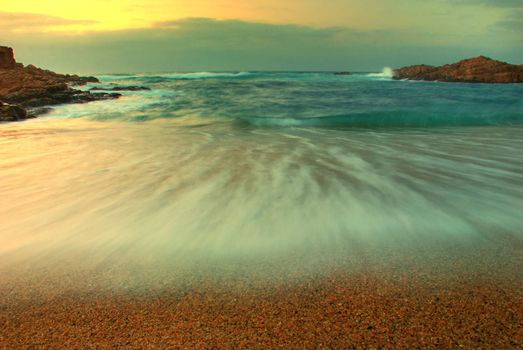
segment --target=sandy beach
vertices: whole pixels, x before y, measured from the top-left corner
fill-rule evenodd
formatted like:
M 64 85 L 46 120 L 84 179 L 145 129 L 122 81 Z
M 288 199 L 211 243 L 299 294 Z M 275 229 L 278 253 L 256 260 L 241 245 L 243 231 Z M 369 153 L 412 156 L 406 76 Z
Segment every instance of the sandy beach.
M 152 89 L 132 92 L 118 100 L 58 106 L 45 117 L 17 124 L 3 124 L 0 133 L 0 349 L 100 349 L 129 348 L 283 349 L 416 348 L 517 349 L 523 347 L 523 164 L 521 156 L 523 128 L 517 123 L 521 108 L 520 87 L 468 86 L 394 81 L 379 74 L 341 77 L 329 74 L 229 73 L 218 79 L 214 73 L 130 77 L 112 76 L 102 78 L 104 84 L 138 84 Z M 258 118 L 254 101 L 278 109 Z M 339 115 L 356 95 L 355 115 Z M 356 121 L 368 121 L 367 128 L 342 127 Z M 453 111 L 458 104 L 462 114 L 447 113 L 440 119 L 440 111 Z M 416 104 L 405 114 L 402 109 L 410 102 Z M 467 125 L 478 120 L 492 125 Z M 424 127 L 412 127 L 411 122 L 423 123 Z M 499 100 L 509 106 L 500 110 Z
M 135 348 L 235 348 L 252 349 L 283 348 L 287 349 L 406 348 L 438 348 L 497 349 L 520 348 L 523 344 L 523 243 L 518 237 L 507 236 L 486 242 L 475 247 L 451 246 L 430 247 L 430 251 L 381 252 L 350 258 L 328 258 L 308 264 L 299 264 L 298 260 L 267 262 L 255 266 L 242 264 L 200 265 L 177 274 L 156 270 L 153 265 L 132 266 L 105 268 L 103 264 L 94 266 L 81 255 L 61 268 L 44 263 L 21 259 L 19 255 L 1 260 L 0 279 L 0 347 L 4 349 L 35 348 Z
M 0 0 L 0 350 L 37 349 L 239 349 L 244 350 L 373 349 L 523 349 L 523 0 L 348 0 L 330 1 L 308 0 L 118 0 L 112 1 Z

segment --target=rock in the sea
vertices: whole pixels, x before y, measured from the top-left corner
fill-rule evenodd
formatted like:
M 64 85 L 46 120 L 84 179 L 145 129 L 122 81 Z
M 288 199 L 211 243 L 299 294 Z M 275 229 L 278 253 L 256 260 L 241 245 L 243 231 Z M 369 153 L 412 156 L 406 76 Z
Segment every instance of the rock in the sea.
M 0 122 L 3 121 L 19 121 L 24 120 L 31 117 L 24 108 L 21 107 L 16 105 L 8 104 L 0 102 Z
M 93 91 L 147 91 L 151 90 L 150 88 L 142 86 L 114 86 L 106 88 L 107 87 L 103 87 L 97 86 L 99 87 L 94 87 L 88 90 Z
M 335 72 L 334 75 L 342 75 L 340 76 L 352 75 L 352 73 L 351 72 L 347 72 L 343 71 L 345 72 Z
M 394 79 L 400 79 L 451 82 L 486 83 L 523 83 L 523 65 L 514 65 L 499 61 L 484 56 L 480 56 L 475 58 L 466 59 L 459 62 L 438 67 L 423 65 L 410 66 L 401 68 L 394 71 Z

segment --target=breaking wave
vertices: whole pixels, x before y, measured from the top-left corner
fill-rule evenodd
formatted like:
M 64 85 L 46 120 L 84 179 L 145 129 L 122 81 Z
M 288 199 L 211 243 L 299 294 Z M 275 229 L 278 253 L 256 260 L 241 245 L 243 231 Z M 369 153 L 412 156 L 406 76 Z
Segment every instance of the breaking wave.
M 436 127 L 469 126 L 510 125 L 523 123 L 523 113 L 519 114 L 508 114 L 502 113 L 486 117 L 479 115 L 444 115 L 433 113 L 426 113 L 403 111 L 393 111 L 389 112 L 359 113 L 341 115 L 312 117 L 308 118 L 288 118 L 254 117 L 242 118 L 241 121 L 256 126 L 279 126 L 283 127 L 296 126 L 350 127 L 373 128 L 396 127 Z
M 366 76 L 372 77 L 383 78 L 389 79 L 393 77 L 394 73 L 393 74 L 393 69 L 389 67 L 384 67 L 381 73 L 371 73 Z
M 74 118 L 85 117 L 98 120 L 123 120 L 140 122 L 158 119 L 190 119 L 198 123 L 219 122 L 229 122 L 259 126 L 290 127 L 294 126 L 363 127 L 420 127 L 510 125 L 523 123 L 523 86 L 500 86 L 422 82 L 415 84 L 390 79 L 392 72 L 390 68 L 384 68 L 381 73 L 361 74 L 338 76 L 331 73 L 277 73 L 263 72 L 215 73 L 211 72 L 189 73 L 172 73 L 160 75 L 136 75 L 102 76 L 102 84 L 92 84 L 86 87 L 109 87 L 113 84 L 148 86 L 151 91 L 134 91 L 122 92 L 125 96 L 117 101 L 107 101 L 81 105 L 70 105 L 57 108 L 51 116 L 62 118 Z

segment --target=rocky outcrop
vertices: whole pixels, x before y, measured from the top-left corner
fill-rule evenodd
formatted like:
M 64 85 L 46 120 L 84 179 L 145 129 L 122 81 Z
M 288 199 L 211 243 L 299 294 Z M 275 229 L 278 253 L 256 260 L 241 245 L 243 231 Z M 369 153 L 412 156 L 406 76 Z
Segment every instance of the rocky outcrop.
M 480 56 L 475 58 L 466 59 L 459 62 L 438 67 L 423 65 L 410 66 L 401 68 L 394 71 L 394 79 L 422 80 L 429 81 L 456 82 L 481 83 L 523 83 L 523 65 L 514 65 L 499 61 L 484 56 Z
M 66 103 L 82 103 L 100 100 L 118 98 L 121 94 L 113 93 L 93 93 L 72 88 L 72 86 L 85 84 L 91 82 L 98 83 L 98 79 L 94 77 L 81 77 L 77 75 L 61 74 L 55 73 L 51 71 L 38 68 L 32 65 L 25 66 L 15 61 L 12 48 L 0 47 L 0 102 L 3 102 L 2 106 L 10 106 L 12 107 L 2 107 L 2 121 L 13 119 L 12 106 L 17 104 L 18 108 L 37 107 L 61 104 Z M 15 120 L 25 119 L 28 115 L 26 112 L 25 116 L 16 113 Z
M 23 108 L 19 106 L 15 105 L 7 104 L 0 102 L 0 121 L 18 121 L 26 119 L 33 116 L 28 115 L 27 111 Z
M 91 91 L 150 91 L 151 89 L 147 87 L 143 86 L 112 86 L 108 87 L 98 86 L 90 89 L 88 90 Z
M 104 93 L 96 94 L 72 88 L 71 85 L 82 85 L 88 82 L 99 82 L 96 78 L 91 77 L 83 78 L 76 75 L 64 75 L 45 70 L 30 65 L 26 67 L 17 67 L 10 69 L 0 69 L 0 100 L 4 102 L 16 104 L 26 107 L 33 107 L 66 103 L 75 103 L 88 102 L 96 100 L 119 97 L 119 94 L 110 94 Z
M 16 61 L 14 57 L 14 53 L 12 48 L 3 46 L 0 46 L 0 69 L 10 69 L 15 67 L 16 65 Z
M 342 76 L 353 75 L 351 74 L 353 73 L 344 71 L 342 72 L 335 72 L 334 75 L 338 75 Z

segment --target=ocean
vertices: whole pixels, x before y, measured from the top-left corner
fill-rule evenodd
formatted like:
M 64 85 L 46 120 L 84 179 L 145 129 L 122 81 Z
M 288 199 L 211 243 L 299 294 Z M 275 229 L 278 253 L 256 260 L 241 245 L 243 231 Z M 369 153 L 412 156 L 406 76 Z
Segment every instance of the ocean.
M 168 261 L 210 259 L 215 267 L 233 261 L 255 264 L 258 260 L 283 261 L 292 256 L 303 265 L 318 266 L 323 262 L 370 251 L 381 252 L 444 245 L 458 247 L 483 244 L 502 237 L 523 238 L 523 84 L 503 85 L 394 81 L 387 72 L 373 74 L 365 73 L 342 76 L 329 73 L 256 72 L 102 75 L 100 84 L 87 85 L 110 88 L 115 84 L 147 86 L 151 91 L 125 91 L 119 100 L 58 106 L 49 114 L 26 122 L 0 125 L 0 244 L 0 258 L 24 256 L 49 261 L 66 253 L 83 257 L 96 266 L 139 262 L 151 270 Z

